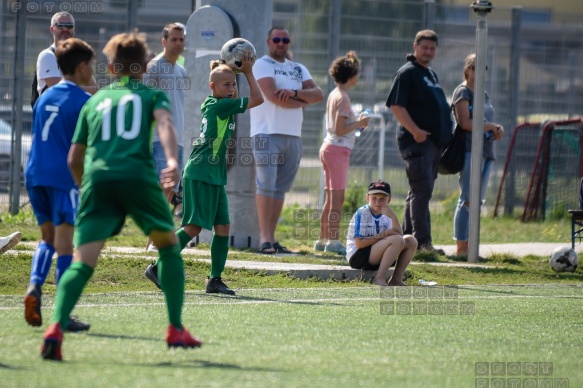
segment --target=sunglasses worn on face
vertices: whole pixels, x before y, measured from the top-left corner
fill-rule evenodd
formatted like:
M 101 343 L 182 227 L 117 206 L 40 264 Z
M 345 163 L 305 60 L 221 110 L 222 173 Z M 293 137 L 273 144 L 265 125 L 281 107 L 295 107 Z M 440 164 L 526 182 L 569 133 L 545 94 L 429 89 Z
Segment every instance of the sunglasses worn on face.
M 472 65 L 470 68 L 470 69 L 475 71 L 475 66 Z M 485 70 L 488 71 L 488 66 L 486 66 Z
M 275 37 L 272 39 L 273 43 L 278 44 L 281 42 L 283 42 L 283 44 L 288 44 L 290 43 L 290 39 L 286 37 L 282 38 L 278 37 Z
M 68 29 L 72 29 L 74 28 L 74 24 L 72 23 L 55 23 L 54 26 L 60 29 L 66 28 Z

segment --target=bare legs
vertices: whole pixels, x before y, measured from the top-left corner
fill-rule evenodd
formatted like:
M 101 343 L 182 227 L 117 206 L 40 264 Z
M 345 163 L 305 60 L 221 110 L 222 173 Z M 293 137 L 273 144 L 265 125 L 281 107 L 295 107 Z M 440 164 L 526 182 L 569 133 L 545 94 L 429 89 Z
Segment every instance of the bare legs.
M 372 283 L 381 286 L 403 286 L 407 285 L 402 280 L 405 270 L 411 261 L 417 249 L 417 240 L 411 235 L 393 235 L 379 241 L 372 246 L 369 261 L 372 264 L 378 264 L 379 268 L 375 277 Z M 395 261 L 397 261 L 394 272 L 388 283 L 385 280 L 389 269 Z
M 468 241 L 466 241 L 456 240 L 456 254 L 457 256 L 461 256 L 468 255 L 468 250 L 469 248 Z
M 320 224 L 320 241 L 322 242 L 326 240 L 339 240 L 339 227 L 341 219 L 342 209 L 342 205 L 344 201 L 345 194 L 345 190 L 325 190 L 325 200 L 321 215 Z
M 260 233 L 259 239 L 261 244 L 267 242 L 272 243 L 276 242 L 275 237 L 275 232 L 279 219 L 281 215 L 284 203 L 284 199 L 277 199 L 257 194 L 256 197 L 256 204 Z
M 170 204 L 174 193 L 173 192 L 173 188 L 162 188 L 163 193 L 169 204 Z M 155 243 L 153 241 L 151 236 L 148 236 L 148 240 L 146 246 L 146 252 L 152 244 L 157 248 L 158 248 Z

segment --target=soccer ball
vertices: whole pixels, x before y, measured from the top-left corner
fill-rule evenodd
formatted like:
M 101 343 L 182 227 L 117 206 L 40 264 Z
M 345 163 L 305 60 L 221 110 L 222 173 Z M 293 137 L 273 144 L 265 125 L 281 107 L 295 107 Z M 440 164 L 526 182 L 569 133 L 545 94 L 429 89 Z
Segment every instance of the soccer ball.
M 252 62 L 254 62 L 256 58 L 256 51 L 254 47 L 248 40 L 241 38 L 235 38 L 226 42 L 223 46 L 221 50 L 221 62 L 227 65 L 232 68 L 235 72 L 239 72 L 242 65 L 242 57 L 246 51 L 252 53 Z
M 556 272 L 573 272 L 577 269 L 579 260 L 577 253 L 572 249 L 568 247 L 558 247 L 551 254 L 549 262 L 552 269 Z

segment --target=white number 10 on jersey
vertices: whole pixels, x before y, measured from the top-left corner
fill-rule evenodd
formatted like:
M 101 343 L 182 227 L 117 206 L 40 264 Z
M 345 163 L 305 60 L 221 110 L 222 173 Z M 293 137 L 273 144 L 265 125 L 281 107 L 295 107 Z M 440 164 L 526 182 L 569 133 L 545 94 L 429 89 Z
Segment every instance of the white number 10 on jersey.
M 117 136 L 127 140 L 135 139 L 139 134 L 141 126 L 142 100 L 137 94 L 127 94 L 120 99 L 117 105 L 116 120 L 115 125 Z M 112 102 L 112 98 L 106 98 L 98 104 L 95 109 L 103 114 L 102 125 L 102 140 L 107 141 L 111 139 L 111 133 L 112 119 L 111 114 Z M 126 117 L 126 105 L 131 102 L 133 106 L 133 113 L 131 123 L 131 127 L 127 131 L 125 127 Z

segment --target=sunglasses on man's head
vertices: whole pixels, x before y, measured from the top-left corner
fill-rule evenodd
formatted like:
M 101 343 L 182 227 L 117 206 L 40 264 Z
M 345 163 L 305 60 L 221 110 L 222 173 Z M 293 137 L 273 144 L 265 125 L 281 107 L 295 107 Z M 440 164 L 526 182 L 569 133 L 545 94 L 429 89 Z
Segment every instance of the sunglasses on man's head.
M 283 44 L 288 44 L 290 43 L 290 39 L 286 37 L 282 38 L 278 37 L 273 37 L 275 38 L 272 38 L 273 43 L 278 44 L 281 42 L 285 43 Z
M 59 28 L 61 29 L 65 28 L 69 29 L 73 29 L 74 27 L 74 23 L 55 23 L 54 26 Z

